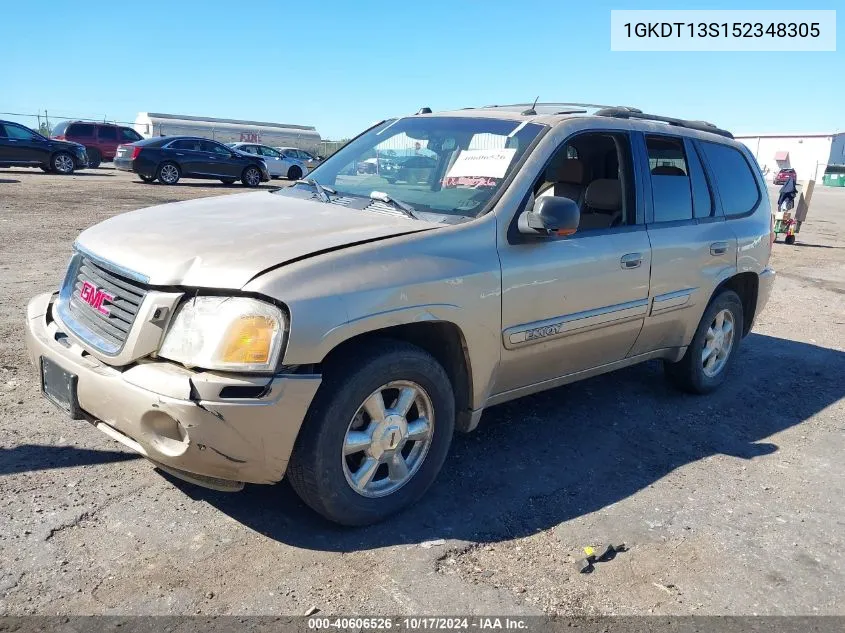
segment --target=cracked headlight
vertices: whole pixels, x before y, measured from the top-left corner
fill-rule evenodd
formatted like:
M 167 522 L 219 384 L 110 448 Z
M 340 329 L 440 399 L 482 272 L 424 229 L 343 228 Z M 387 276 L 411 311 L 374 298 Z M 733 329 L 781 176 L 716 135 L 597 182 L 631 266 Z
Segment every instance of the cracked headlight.
M 159 353 L 161 357 L 181 363 L 188 367 L 201 367 L 206 369 L 232 371 L 274 371 L 278 363 L 286 330 L 285 314 L 276 306 L 256 299 L 244 297 L 226 297 L 198 296 L 182 302 L 172 320 Z

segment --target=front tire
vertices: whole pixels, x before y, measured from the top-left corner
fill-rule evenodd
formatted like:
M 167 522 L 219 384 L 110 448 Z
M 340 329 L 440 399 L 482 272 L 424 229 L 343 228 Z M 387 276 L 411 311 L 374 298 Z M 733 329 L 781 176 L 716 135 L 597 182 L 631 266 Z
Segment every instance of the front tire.
M 667 376 L 674 385 L 684 391 L 695 394 L 704 394 L 714 391 L 724 382 L 734 361 L 741 341 L 744 324 L 743 307 L 739 296 L 731 290 L 724 290 L 713 299 L 706 309 L 693 338 L 683 358 L 675 364 L 664 360 L 664 369 Z
M 295 165 L 290 167 L 287 174 L 287 179 L 293 181 L 301 179 L 303 175 L 302 169 Z
M 222 178 L 224 179 L 220 179 L 223 184 L 227 185 L 231 185 L 235 183 L 236 179 L 232 178 Z
M 247 167 L 244 171 L 241 178 L 243 185 L 251 188 L 258 187 L 261 182 L 261 173 L 257 167 Z
M 75 168 L 73 157 L 66 152 L 58 152 L 52 157 L 51 162 L 52 171 L 64 175 L 68 175 L 72 174 Z
M 141 181 L 148 184 L 151 183 L 155 180 L 155 176 L 148 176 L 140 174 L 138 174 L 140 179 L 143 180 Z
M 384 340 L 359 349 L 327 366 L 322 383 L 307 415 L 292 455 L 287 475 L 294 489 L 306 504 L 327 519 L 343 525 L 358 526 L 377 522 L 405 508 L 420 498 L 435 480 L 446 458 L 454 432 L 455 402 L 452 387 L 445 370 L 432 356 L 420 348 L 403 342 Z
M 174 163 L 170 162 L 166 162 L 159 165 L 156 176 L 160 183 L 167 185 L 173 185 L 177 184 L 181 176 L 181 173 L 178 166 Z
M 102 157 L 100 153 L 97 149 L 93 149 L 87 150 L 88 162 L 88 168 L 95 169 L 99 167 L 102 161 Z
M 41 164 L 43 165 L 39 165 L 39 167 L 43 172 L 47 173 L 51 173 L 52 171 L 51 167 L 49 165 Z
M 784 243 L 788 245 L 794 245 L 796 240 L 796 236 L 794 234 L 792 235 L 787 235 L 784 240 Z

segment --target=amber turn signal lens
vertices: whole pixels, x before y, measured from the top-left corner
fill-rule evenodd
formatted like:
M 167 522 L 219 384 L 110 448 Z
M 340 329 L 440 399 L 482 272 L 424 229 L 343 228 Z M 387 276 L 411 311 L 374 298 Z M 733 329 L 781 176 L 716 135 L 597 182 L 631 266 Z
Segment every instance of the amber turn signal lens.
M 276 322 L 272 319 L 262 316 L 244 316 L 233 323 L 227 332 L 221 347 L 222 351 L 221 360 L 226 363 L 264 363 L 268 362 L 276 330 Z

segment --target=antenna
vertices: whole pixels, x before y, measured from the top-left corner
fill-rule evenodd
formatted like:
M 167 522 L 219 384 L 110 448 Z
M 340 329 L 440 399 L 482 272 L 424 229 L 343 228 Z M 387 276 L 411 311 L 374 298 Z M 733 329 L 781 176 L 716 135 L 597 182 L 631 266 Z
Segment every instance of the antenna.
M 537 114 L 535 108 L 536 105 L 539 99 L 539 95 L 538 95 L 530 108 L 520 113 L 523 115 L 535 115 Z

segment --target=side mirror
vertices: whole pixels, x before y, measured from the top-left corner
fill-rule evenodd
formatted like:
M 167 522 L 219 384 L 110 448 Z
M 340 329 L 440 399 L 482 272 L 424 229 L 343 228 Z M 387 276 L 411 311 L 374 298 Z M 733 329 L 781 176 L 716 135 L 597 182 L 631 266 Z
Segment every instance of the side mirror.
M 532 235 L 540 233 L 554 233 L 558 235 L 571 235 L 577 231 L 580 220 L 580 208 L 576 202 L 566 197 L 546 196 L 536 200 L 532 209 L 525 211 L 519 219 L 519 229 L 521 233 Z

